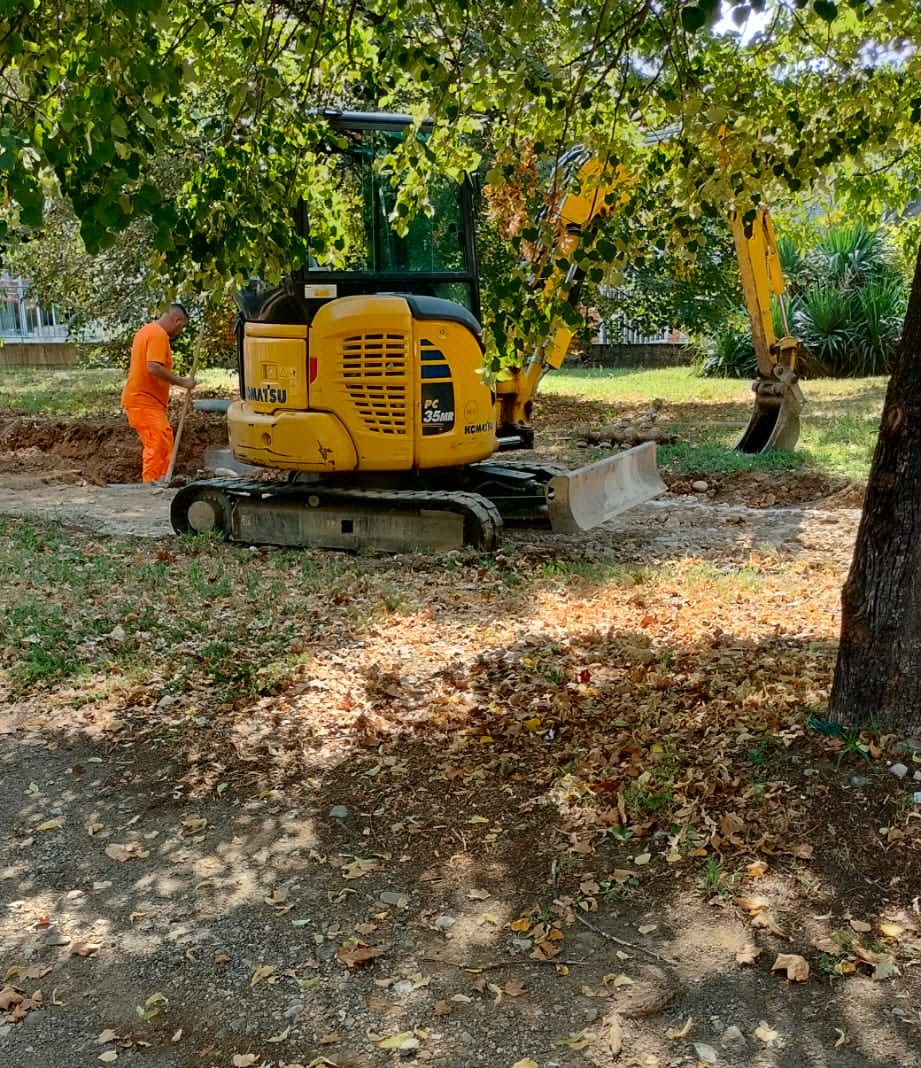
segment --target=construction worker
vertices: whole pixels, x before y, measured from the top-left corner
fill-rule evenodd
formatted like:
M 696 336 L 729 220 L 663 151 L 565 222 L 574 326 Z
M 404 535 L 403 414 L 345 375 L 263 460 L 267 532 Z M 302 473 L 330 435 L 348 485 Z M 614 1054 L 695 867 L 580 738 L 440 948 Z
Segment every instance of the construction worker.
M 159 484 L 168 472 L 172 456 L 174 437 L 167 415 L 170 386 L 174 385 L 191 391 L 197 382 L 193 376 L 179 376 L 172 372 L 171 340 L 178 336 L 188 321 L 188 314 L 180 303 L 172 303 L 158 319 L 142 327 L 133 338 L 128 377 L 122 393 L 121 400 L 130 424 L 139 435 L 142 445 L 142 478 L 145 483 Z

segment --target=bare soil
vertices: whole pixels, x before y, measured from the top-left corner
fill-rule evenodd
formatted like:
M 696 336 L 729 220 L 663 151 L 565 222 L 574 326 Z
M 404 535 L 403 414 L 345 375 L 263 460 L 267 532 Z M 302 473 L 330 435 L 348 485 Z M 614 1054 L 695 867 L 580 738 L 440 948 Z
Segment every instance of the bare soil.
M 102 1062 L 168 1068 L 323 1065 L 347 1068 L 429 1063 L 454 1068 L 525 1068 L 745 1066 L 749 1068 L 921 1068 L 921 863 L 911 802 L 913 760 L 904 783 L 889 771 L 896 749 L 845 761 L 819 737 L 777 750 L 764 782 L 790 814 L 789 843 L 746 856 L 733 852 L 732 782 L 726 783 L 725 861 L 701 884 L 700 866 L 668 865 L 664 841 L 576 832 L 517 792 L 515 776 L 441 774 L 461 734 L 412 731 L 438 680 L 466 717 L 483 716 L 517 670 L 550 639 L 524 622 L 516 648 L 459 649 L 448 631 L 427 637 L 427 662 L 397 674 L 364 668 L 370 653 L 399 660 L 400 634 L 381 633 L 373 650 L 328 642 L 325 662 L 351 684 L 328 703 L 325 677 L 306 677 L 295 690 L 244 709 L 187 707 L 182 698 L 105 707 L 21 700 L 0 711 L 0 752 L 5 796 L 0 841 L 0 1064 L 12 1068 L 82 1068 Z M 705 492 L 675 480 L 666 496 L 582 537 L 510 531 L 502 553 L 536 567 L 558 560 L 653 564 L 688 556 L 732 569 L 765 552 L 782 555 L 802 583 L 786 608 L 792 618 L 807 609 L 810 569 L 832 566 L 847 574 L 863 489 L 802 477 L 710 479 Z M 150 539 L 169 553 L 168 492 L 111 484 L 137 482 L 140 448 L 128 425 L 115 418 L 86 423 L 9 419 L 0 424 L 0 514 L 52 517 L 70 526 L 78 547 L 109 535 Z M 222 417 L 194 412 L 184 432 L 178 472 L 195 478 L 205 450 L 226 445 Z M 600 639 L 583 657 L 613 671 L 614 648 Z M 550 731 L 520 744 L 553 748 L 565 739 Z

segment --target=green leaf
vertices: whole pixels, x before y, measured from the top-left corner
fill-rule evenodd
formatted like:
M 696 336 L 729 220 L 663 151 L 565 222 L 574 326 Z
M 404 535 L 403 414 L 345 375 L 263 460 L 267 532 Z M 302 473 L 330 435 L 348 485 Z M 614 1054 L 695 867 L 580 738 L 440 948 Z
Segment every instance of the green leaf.
M 693 33 L 701 29 L 706 25 L 707 19 L 706 14 L 700 6 L 695 4 L 684 7 L 681 11 L 681 22 L 684 29 L 689 33 Z

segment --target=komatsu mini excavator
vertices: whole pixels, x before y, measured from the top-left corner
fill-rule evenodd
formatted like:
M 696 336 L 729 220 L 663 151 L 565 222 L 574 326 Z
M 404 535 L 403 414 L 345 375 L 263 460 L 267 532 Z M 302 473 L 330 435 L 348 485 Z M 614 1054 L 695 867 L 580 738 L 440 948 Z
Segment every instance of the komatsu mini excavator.
M 340 179 L 356 206 L 344 265 L 323 266 L 320 254 L 273 289 L 254 282 L 237 297 L 240 399 L 227 410 L 229 441 L 236 461 L 274 473 L 276 477 L 199 479 L 180 490 L 173 499 L 170 518 L 177 533 L 214 531 L 242 543 L 397 551 L 475 546 L 489 550 L 497 545 L 505 522 L 539 522 L 563 533 L 589 529 L 666 490 L 655 463 L 655 444 L 648 442 L 574 471 L 552 465 L 500 460 L 496 454 L 532 446 L 531 407 L 542 374 L 563 363 L 572 333 L 564 328 L 494 385 L 485 377 L 474 227 L 474 190 L 469 180 L 431 192 L 437 208 L 430 217 L 416 217 L 403 237 L 393 229 L 394 190 L 378 163 L 408 131 L 408 116 L 330 111 L 324 115 L 335 137 Z M 556 229 L 569 242 L 605 210 L 605 187 L 589 170 L 589 179 L 560 205 Z M 309 220 L 301 219 L 302 232 L 309 238 Z
M 393 189 L 377 163 L 406 134 L 407 116 L 333 112 L 325 116 L 338 142 L 343 190 L 353 193 L 356 206 L 346 266 L 332 269 L 313 262 L 272 289 L 254 284 L 238 296 L 240 399 L 228 408 L 228 435 L 235 460 L 288 476 L 284 478 L 217 478 L 192 482 L 174 496 L 170 515 L 176 531 L 219 531 L 231 540 L 254 544 L 407 550 L 497 546 L 504 522 L 538 522 L 566 532 L 590 528 L 666 490 L 655 463 L 655 444 L 646 443 L 572 472 L 553 465 L 501 461 L 497 453 L 532 445 L 530 414 L 534 392 L 548 361 L 540 351 L 496 387 L 485 376 L 474 228 L 474 190 L 469 180 L 431 193 L 437 208 L 431 217 L 416 217 L 403 237 L 392 229 Z M 565 352 L 558 343 L 548 357 L 558 367 Z

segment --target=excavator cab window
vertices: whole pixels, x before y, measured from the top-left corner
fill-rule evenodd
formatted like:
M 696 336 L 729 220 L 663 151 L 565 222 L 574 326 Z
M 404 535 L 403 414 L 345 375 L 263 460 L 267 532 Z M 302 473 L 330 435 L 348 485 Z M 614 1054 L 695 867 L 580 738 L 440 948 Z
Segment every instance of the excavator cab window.
M 474 231 L 474 188 L 469 181 L 458 183 L 443 176 L 435 176 L 426 189 L 427 210 L 418 210 L 401 233 L 392 224 L 407 209 L 399 202 L 397 182 L 386 161 L 405 135 L 409 120 L 406 116 L 334 112 L 325 115 L 334 133 L 325 165 L 340 197 L 344 197 L 349 210 L 344 213 L 335 248 L 322 248 L 314 241 L 306 266 L 296 276 L 304 283 L 335 285 L 338 296 L 378 292 L 399 292 L 450 299 L 481 317 Z M 310 211 L 301 219 L 305 234 L 311 242 Z

